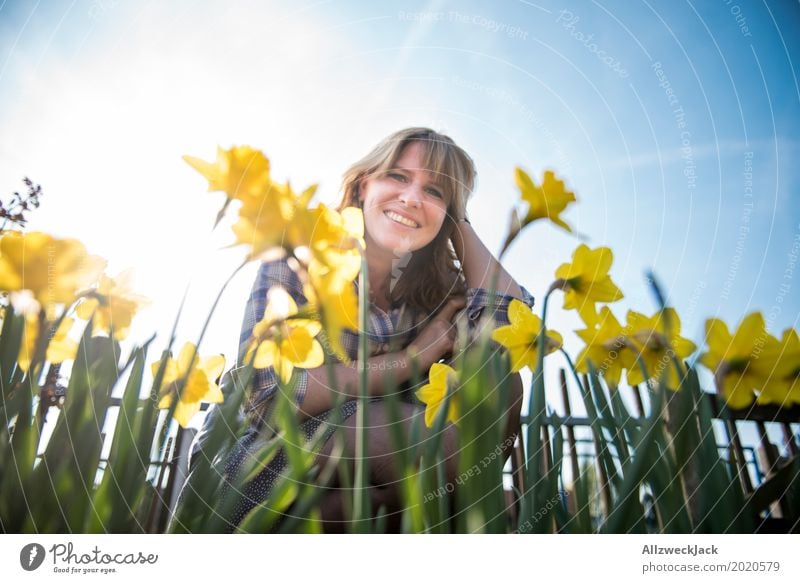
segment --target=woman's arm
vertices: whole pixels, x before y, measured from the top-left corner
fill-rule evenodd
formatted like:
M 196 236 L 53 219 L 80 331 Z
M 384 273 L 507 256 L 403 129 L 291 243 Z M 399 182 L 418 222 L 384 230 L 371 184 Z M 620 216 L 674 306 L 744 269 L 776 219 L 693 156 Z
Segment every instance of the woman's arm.
M 360 370 L 357 362 L 353 360 L 352 364 L 336 363 L 332 365 L 334 379 L 332 386 L 327 365 L 307 370 L 307 384 L 304 398 L 298 405 L 298 413 L 301 419 L 319 414 L 334 407 L 339 394 L 343 394 L 346 400 L 350 400 L 358 396 Z M 367 361 L 367 391 L 369 396 L 378 396 L 386 394 L 387 389 L 394 390 L 401 384 L 409 380 L 411 371 L 410 359 L 405 350 L 370 357 Z M 391 388 L 388 384 L 390 375 L 393 382 Z
M 395 391 L 404 383 L 411 379 L 411 359 L 415 358 L 421 374 L 426 375 L 434 362 L 438 362 L 444 355 L 452 353 L 456 337 L 456 329 L 452 321 L 455 314 L 466 305 L 464 298 L 451 298 L 445 304 L 428 322 L 405 349 L 398 351 L 370 357 L 365 367 L 367 371 L 367 393 L 372 396 L 379 396 Z M 358 396 L 359 375 L 360 369 L 356 361 L 349 365 L 338 363 L 333 364 L 333 387 L 326 365 L 299 373 L 306 375 L 304 397 L 298 404 L 298 411 L 301 417 L 314 415 L 330 409 L 334 406 L 338 396 L 337 392 L 344 393 L 346 400 Z
M 429 367 L 444 355 L 452 351 L 455 335 L 452 319 L 455 313 L 466 304 L 462 298 L 450 300 L 424 327 L 412 342 L 404 350 L 370 357 L 366 363 L 368 394 L 378 396 L 394 390 L 411 378 L 411 356 L 416 358 L 422 374 L 426 374 Z M 327 364 L 313 369 L 294 368 L 296 379 L 293 388 L 293 397 L 300 417 L 315 415 L 333 407 L 338 399 L 337 390 L 349 399 L 358 396 L 359 368 L 357 364 L 348 365 L 338 362 L 333 364 L 334 382 L 331 386 Z M 268 291 L 274 286 L 280 286 L 288 292 L 299 306 L 306 303 L 298 276 L 291 270 L 284 259 L 261 264 L 246 309 L 240 339 L 240 367 L 244 364 L 243 356 L 252 342 L 252 332 L 255 325 L 264 315 Z M 254 421 L 261 422 L 269 413 L 273 395 L 279 386 L 273 366 L 255 370 L 246 410 L 254 414 Z
M 456 254 L 462 266 L 467 287 L 490 289 L 494 272 L 497 271 L 498 275 L 496 293 L 523 299 L 523 293 L 520 287 L 485 246 L 469 223 L 463 220 L 456 223 L 456 227 L 451 238 Z

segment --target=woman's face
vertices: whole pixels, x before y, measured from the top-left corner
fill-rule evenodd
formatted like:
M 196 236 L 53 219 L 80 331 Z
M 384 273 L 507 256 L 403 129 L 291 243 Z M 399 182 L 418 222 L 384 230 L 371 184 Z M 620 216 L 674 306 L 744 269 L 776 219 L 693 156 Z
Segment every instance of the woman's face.
M 406 146 L 394 166 L 383 175 L 377 175 L 362 182 L 359 197 L 363 204 L 366 242 L 368 246 L 375 246 L 394 253 L 404 253 L 421 249 L 435 238 L 443 224 L 447 209 L 444 192 L 431 171 L 422 168 L 423 146 L 418 140 Z

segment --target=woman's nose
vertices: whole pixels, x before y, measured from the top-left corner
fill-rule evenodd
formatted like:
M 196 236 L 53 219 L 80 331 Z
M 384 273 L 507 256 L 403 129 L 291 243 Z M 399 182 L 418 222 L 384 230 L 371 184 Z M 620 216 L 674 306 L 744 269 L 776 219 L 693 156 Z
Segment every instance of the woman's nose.
M 423 200 L 422 192 L 419 186 L 415 184 L 410 184 L 402 190 L 399 197 L 403 202 L 409 206 L 413 206 L 418 208 L 421 207 Z

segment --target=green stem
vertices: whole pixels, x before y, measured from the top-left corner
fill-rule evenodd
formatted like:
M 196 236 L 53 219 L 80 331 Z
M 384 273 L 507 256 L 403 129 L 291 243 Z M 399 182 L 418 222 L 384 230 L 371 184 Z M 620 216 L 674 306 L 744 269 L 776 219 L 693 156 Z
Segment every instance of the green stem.
M 546 320 L 549 297 L 553 290 L 552 286 L 544 296 L 542 308 L 542 322 L 538 340 L 538 347 L 537 366 L 533 375 L 531 395 L 526 413 L 529 422 L 527 430 L 528 436 L 528 445 L 526 469 L 525 474 L 526 478 L 528 502 L 527 507 L 529 512 L 536 512 L 542 505 L 543 493 L 550 491 L 544 475 L 540 480 L 542 452 L 542 439 L 541 435 L 542 421 L 545 415 L 546 402 L 544 380 L 544 364 L 546 333 Z M 534 525 L 534 532 L 543 532 L 549 522 L 531 521 L 531 516 L 520 515 L 520 525 L 528 522 Z
M 354 531 L 358 533 L 368 532 L 369 526 L 370 503 L 368 497 L 368 481 L 369 470 L 366 445 L 368 416 L 367 410 L 368 398 L 367 371 L 368 349 L 368 270 L 366 254 L 362 254 L 361 270 L 359 276 L 359 325 L 360 329 L 358 351 L 359 379 L 358 399 L 359 403 L 356 414 L 356 427 L 354 493 L 354 498 L 352 522 Z

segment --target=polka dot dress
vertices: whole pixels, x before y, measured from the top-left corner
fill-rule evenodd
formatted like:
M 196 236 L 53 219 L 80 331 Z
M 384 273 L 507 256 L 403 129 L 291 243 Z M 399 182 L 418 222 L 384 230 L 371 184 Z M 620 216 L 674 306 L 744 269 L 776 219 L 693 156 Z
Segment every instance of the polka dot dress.
M 285 452 L 282 448 L 256 477 L 244 487 L 229 520 L 228 531 L 232 532 L 250 511 L 264 501 L 270 493 L 273 486 L 288 464 Z M 245 433 L 231 452 L 226 468 L 226 475 L 235 476 L 242 464 L 250 457 L 256 454 L 264 445 L 265 441 L 256 430 Z M 330 417 L 334 410 L 329 410 L 307 420 L 299 426 L 307 443 L 311 441 L 319 428 Z M 339 407 L 341 423 L 356 413 L 358 406 L 357 401 L 348 401 Z M 338 426 L 331 424 L 327 429 L 318 448 L 322 449 Z M 236 495 L 229 483 L 224 490 L 223 496 Z M 280 521 L 277 521 L 274 528 L 279 527 Z

